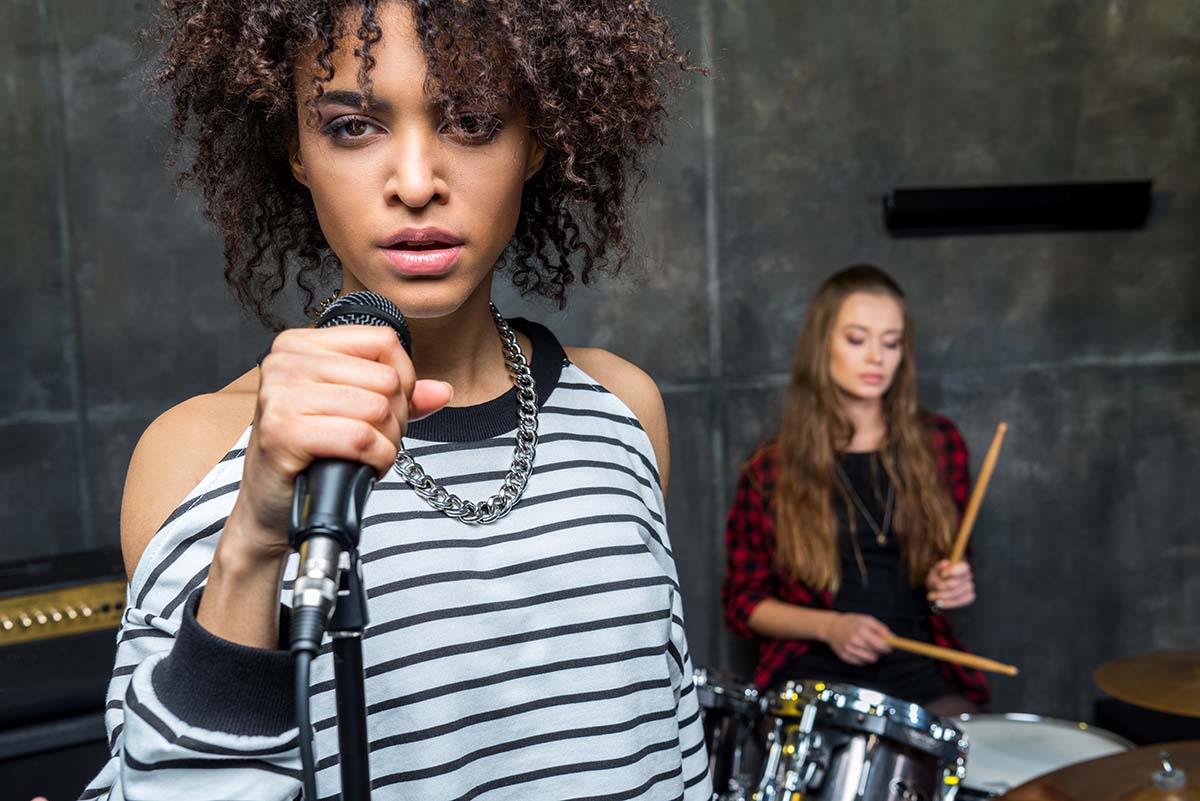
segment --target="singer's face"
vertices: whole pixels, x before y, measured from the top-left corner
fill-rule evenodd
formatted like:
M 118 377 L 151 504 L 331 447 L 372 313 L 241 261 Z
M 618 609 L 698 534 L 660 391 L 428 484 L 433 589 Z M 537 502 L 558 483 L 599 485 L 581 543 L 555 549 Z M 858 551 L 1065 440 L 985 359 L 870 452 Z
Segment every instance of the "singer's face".
M 477 291 L 490 292 L 490 273 L 515 231 L 524 182 L 540 168 L 545 150 L 531 135 L 520 108 L 486 108 L 451 119 L 425 95 L 426 63 L 407 3 L 388 3 L 376 11 L 383 38 L 373 47 L 372 96 L 364 98 L 357 81 L 356 35 L 343 39 L 332 58 L 335 74 L 316 103 L 319 119 L 313 125 L 305 101 L 312 97 L 313 58 L 303 58 L 297 72 L 298 141 L 291 162 L 294 176 L 310 190 L 322 231 L 343 265 L 343 290 L 369 289 L 389 297 L 411 318 L 441 317 L 452 313 Z M 357 31 L 356 21 L 346 27 Z
M 892 384 L 901 361 L 904 317 L 899 302 L 885 294 L 857 292 L 848 296 L 843 302 L 835 321 L 830 342 L 830 366 L 831 376 L 836 386 L 851 397 L 866 399 L 882 398 Z

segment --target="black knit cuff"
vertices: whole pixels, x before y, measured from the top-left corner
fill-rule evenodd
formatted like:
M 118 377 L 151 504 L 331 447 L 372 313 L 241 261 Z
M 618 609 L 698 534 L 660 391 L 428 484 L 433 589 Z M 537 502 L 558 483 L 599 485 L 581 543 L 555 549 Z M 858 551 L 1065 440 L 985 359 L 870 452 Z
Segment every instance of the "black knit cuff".
M 200 587 L 184 605 L 182 622 L 172 650 L 153 672 L 152 681 L 156 697 L 184 723 L 208 730 L 247 736 L 277 736 L 296 726 L 294 702 L 293 658 L 283 641 L 279 650 L 253 648 L 228 641 L 211 634 L 197 622 L 196 615 L 202 592 Z M 290 610 L 281 605 L 280 638 L 284 640 L 290 627 Z

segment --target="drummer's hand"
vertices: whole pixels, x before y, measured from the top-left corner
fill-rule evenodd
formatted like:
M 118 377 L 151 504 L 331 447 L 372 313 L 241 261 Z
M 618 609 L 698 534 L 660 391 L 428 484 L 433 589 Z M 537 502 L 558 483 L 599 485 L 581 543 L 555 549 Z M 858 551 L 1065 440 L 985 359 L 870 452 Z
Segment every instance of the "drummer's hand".
M 969 563 L 962 561 L 953 563 L 948 560 L 942 560 L 931 568 L 926 578 L 927 598 L 938 610 L 957 609 L 971 604 L 976 598 L 972 572 Z
M 855 665 L 864 665 L 873 663 L 891 650 L 887 643 L 887 638 L 891 636 L 891 631 L 887 626 L 875 618 L 868 615 L 836 612 L 825 638 L 826 643 L 841 661 Z

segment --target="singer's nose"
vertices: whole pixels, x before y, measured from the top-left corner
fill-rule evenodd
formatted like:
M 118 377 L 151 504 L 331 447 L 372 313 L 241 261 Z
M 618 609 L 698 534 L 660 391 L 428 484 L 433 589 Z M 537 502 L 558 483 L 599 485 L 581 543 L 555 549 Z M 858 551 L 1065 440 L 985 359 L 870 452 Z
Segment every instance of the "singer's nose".
M 435 203 L 446 202 L 448 186 L 442 175 L 439 156 L 440 150 L 436 137 L 420 131 L 410 131 L 396 137 L 392 159 L 393 167 L 385 188 L 389 203 L 398 203 L 413 209 L 419 209 Z

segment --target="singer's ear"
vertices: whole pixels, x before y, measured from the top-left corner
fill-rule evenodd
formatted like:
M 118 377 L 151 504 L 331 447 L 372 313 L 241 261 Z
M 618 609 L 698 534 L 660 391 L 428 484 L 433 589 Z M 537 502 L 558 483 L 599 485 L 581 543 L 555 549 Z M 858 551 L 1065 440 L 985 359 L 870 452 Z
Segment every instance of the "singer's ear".
M 531 132 L 529 150 L 527 158 L 527 168 L 525 173 L 524 180 L 527 181 L 539 172 L 544 163 L 546 152 L 546 148 L 539 138 Z
M 289 154 L 288 158 L 292 173 L 295 179 L 302 185 L 308 187 L 306 171 L 301 158 L 300 151 L 300 145 L 298 136 L 294 136 L 292 140 L 289 144 Z

